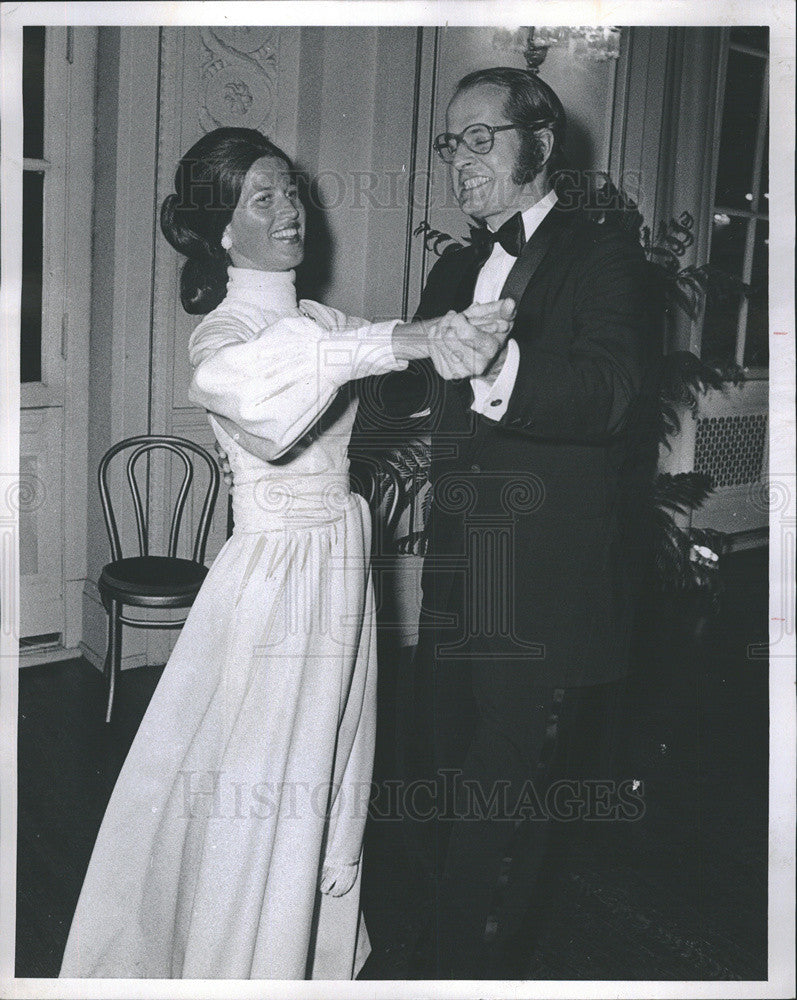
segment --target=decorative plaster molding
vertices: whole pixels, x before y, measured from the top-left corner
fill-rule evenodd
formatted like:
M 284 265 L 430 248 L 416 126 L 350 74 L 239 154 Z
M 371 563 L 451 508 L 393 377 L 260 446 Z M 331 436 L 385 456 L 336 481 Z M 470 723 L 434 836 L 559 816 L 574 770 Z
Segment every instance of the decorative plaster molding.
M 201 68 L 201 81 L 203 92 L 200 98 L 199 122 L 205 132 L 219 126 L 235 126 L 253 128 L 269 133 L 273 130 L 275 121 L 277 82 L 278 28 L 231 26 L 227 27 L 201 27 L 201 40 L 205 50 Z

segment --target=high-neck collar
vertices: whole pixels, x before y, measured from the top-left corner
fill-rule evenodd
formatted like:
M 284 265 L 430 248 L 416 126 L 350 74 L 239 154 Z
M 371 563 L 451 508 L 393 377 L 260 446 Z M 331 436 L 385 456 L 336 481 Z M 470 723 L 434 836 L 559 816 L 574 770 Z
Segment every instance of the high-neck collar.
M 271 311 L 297 310 L 297 305 L 294 270 L 284 271 L 267 271 L 229 266 L 228 274 L 227 297 L 252 304 Z

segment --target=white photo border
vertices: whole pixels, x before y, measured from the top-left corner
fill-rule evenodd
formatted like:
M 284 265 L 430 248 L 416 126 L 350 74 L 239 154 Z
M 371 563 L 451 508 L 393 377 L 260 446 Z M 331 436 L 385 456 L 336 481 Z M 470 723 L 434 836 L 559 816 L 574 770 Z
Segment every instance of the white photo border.
M 795 459 L 794 164 L 795 5 L 788 0 L 620 0 L 612 4 L 558 0 L 534 4 L 514 0 L 441 2 L 346 0 L 275 3 L 6 3 L 0 10 L 0 127 L 2 131 L 2 288 L 0 292 L 0 483 L 5 491 L 19 469 L 19 342 L 22 184 L 21 47 L 23 25 L 197 25 L 201 24 L 518 26 L 532 19 L 535 24 L 732 25 L 768 24 L 771 30 L 770 75 L 771 120 L 779 125 L 771 130 L 769 284 L 778 294 L 770 298 L 770 484 L 782 486 L 788 499 L 780 523 L 770 525 L 770 616 L 782 614 L 794 597 L 794 546 L 797 533 Z M 338 983 L 200 980 L 71 980 L 14 978 L 15 879 L 18 586 L 18 518 L 0 494 L 0 779 L 0 997 L 149 998 L 327 998 L 405 998 L 522 997 L 786 997 L 795 995 L 795 645 L 793 616 L 790 633 L 771 620 L 770 703 L 769 919 L 769 976 L 767 982 L 665 981 L 543 981 L 481 984 L 457 982 L 375 981 Z

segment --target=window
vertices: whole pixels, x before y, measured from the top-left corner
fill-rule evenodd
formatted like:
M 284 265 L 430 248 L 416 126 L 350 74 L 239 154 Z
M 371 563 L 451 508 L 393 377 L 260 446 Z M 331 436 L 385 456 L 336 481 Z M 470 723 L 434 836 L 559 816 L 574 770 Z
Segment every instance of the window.
M 29 479 L 35 510 L 20 513 L 19 550 L 20 572 L 20 616 L 23 636 L 62 635 L 64 645 L 74 649 L 80 637 L 82 611 L 79 597 L 86 574 L 86 488 L 92 208 L 97 29 L 90 27 L 22 25 L 22 149 L 22 190 L 20 368 L 20 472 Z
M 23 31 L 23 97 L 24 119 L 23 142 L 23 221 L 21 323 L 21 379 L 23 383 L 42 381 L 42 313 L 44 193 L 48 164 L 44 157 L 45 85 L 45 28 L 38 26 L 24 26 Z
M 768 75 L 769 27 L 730 28 L 725 48 L 720 99 L 719 131 L 714 144 L 718 146 L 712 205 L 709 263 L 752 288 L 748 296 L 734 289 L 708 298 L 703 324 L 702 357 L 710 363 L 724 365 L 732 361 L 748 368 L 765 368 L 768 364 Z

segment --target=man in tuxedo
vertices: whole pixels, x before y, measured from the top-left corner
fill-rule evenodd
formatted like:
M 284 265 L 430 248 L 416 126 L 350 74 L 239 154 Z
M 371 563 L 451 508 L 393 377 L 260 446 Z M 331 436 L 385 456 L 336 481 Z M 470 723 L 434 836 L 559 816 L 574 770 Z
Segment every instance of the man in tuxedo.
M 459 82 L 435 147 L 447 165 L 459 207 L 476 223 L 471 244 L 444 251 L 429 275 L 417 313 L 422 319 L 508 296 L 517 302 L 517 315 L 507 344 L 486 373 L 445 382 L 430 372 L 432 423 L 432 500 L 416 671 L 423 684 L 417 710 L 426 714 L 437 786 L 437 909 L 418 975 L 448 978 L 517 977 L 509 956 L 537 878 L 550 825 L 586 807 L 578 786 L 569 786 L 570 806 L 545 801 L 553 768 L 589 694 L 609 705 L 628 668 L 633 598 L 639 554 L 638 516 L 655 463 L 655 442 L 649 433 L 656 348 L 649 317 L 644 258 L 639 245 L 618 226 L 591 221 L 579 206 L 577 191 L 554 190 L 554 175 L 564 162 L 565 113 L 554 91 L 533 74 L 505 67 L 471 73 Z M 603 766 L 596 744 L 591 777 Z

